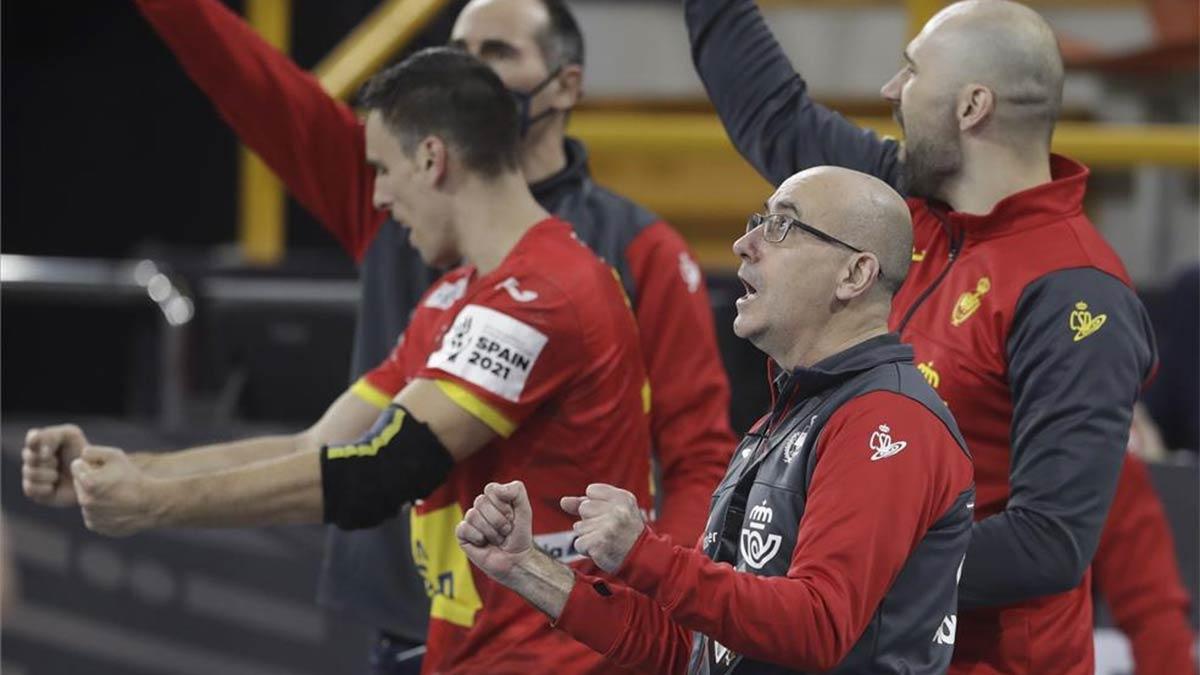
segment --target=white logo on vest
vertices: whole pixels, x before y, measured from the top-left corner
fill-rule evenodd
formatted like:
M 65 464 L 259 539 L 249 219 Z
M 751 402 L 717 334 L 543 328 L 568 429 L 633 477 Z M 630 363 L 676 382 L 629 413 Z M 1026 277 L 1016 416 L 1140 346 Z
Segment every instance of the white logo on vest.
M 817 416 L 814 415 L 803 430 L 794 434 L 784 451 L 783 456 L 783 463 L 790 464 L 793 459 L 799 454 L 809 433 L 816 422 Z
M 763 535 L 764 531 L 773 519 L 773 510 L 767 506 L 765 499 L 761 505 L 753 507 L 750 512 L 748 527 L 742 529 L 740 540 L 742 557 L 748 565 L 756 569 L 760 569 L 774 558 L 778 552 L 781 544 L 781 537 L 777 534 L 768 534 L 764 540 Z

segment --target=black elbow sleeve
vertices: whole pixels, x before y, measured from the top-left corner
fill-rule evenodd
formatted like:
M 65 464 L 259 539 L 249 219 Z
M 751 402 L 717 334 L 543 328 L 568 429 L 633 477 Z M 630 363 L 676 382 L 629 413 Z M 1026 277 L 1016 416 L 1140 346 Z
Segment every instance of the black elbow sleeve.
M 362 438 L 352 443 L 322 446 L 320 458 L 325 522 L 334 524 L 343 529 L 355 529 L 372 527 L 397 514 L 403 504 L 426 497 L 444 481 L 454 464 L 453 458 L 427 425 L 411 416 L 402 406 L 392 404 Z

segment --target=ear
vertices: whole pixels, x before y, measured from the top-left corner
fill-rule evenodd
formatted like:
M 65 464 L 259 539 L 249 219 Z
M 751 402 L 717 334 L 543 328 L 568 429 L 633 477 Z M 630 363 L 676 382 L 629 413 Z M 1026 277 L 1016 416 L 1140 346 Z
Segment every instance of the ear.
M 957 104 L 956 114 L 961 132 L 979 128 L 994 112 L 996 103 L 994 91 L 983 85 L 975 83 L 968 83 L 961 92 Z
M 424 138 L 418 146 L 416 159 L 417 169 L 426 184 L 432 187 L 436 187 L 444 181 L 449 162 L 448 147 L 444 140 L 437 136 L 431 135 Z
M 865 294 L 873 287 L 878 279 L 880 267 L 877 257 L 871 253 L 860 253 L 854 255 L 843 269 L 842 275 L 835 289 L 835 296 L 839 301 L 846 302 Z
M 551 105 L 556 109 L 565 111 L 574 108 L 582 97 L 583 68 L 576 64 L 564 65 L 557 77 L 559 86 L 558 91 L 554 96 Z

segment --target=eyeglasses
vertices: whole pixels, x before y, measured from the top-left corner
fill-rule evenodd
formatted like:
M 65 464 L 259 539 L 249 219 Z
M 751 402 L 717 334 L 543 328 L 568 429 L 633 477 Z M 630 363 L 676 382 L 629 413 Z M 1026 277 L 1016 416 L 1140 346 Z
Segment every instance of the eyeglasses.
M 797 219 L 781 214 L 761 214 L 755 213 L 748 218 L 746 229 L 747 234 L 761 225 L 763 229 L 763 238 L 768 242 L 777 244 L 782 242 L 791 228 L 797 228 L 812 235 L 825 242 L 843 247 L 857 253 L 865 253 L 866 251 L 824 232 Z M 882 269 L 878 270 L 877 278 L 882 279 L 884 275 Z
M 828 243 L 839 245 L 857 253 L 864 253 L 863 250 L 824 232 L 797 219 L 781 214 L 761 214 L 755 213 L 748 218 L 746 229 L 747 233 L 761 225 L 763 229 L 763 238 L 770 243 L 781 243 L 791 228 L 797 228 L 810 234 Z

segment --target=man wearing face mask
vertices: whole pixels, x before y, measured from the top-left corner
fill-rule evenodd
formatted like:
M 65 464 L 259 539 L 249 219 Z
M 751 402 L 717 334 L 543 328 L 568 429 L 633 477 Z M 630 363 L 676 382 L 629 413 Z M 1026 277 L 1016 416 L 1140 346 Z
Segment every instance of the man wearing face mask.
M 474 0 L 465 7 L 453 27 L 452 42 L 488 62 L 519 102 L 522 126 L 521 168 L 539 204 L 571 223 L 579 237 L 617 271 L 635 312 L 650 385 L 652 434 L 656 459 L 662 471 L 662 503 L 656 529 L 689 546 L 701 532 L 709 496 L 723 474 L 734 439 L 728 422 L 729 390 L 719 356 L 704 281 L 684 241 L 670 226 L 639 206 L 594 184 L 588 174 L 586 148 L 565 135 L 566 116 L 580 97 L 584 48 L 578 27 L 561 0 Z M 363 130 L 351 109 L 329 97 L 309 75 L 258 37 L 250 27 L 215 0 L 138 0 L 139 8 L 245 144 L 255 150 L 362 267 L 362 294 L 351 376 L 356 378 L 388 355 L 422 293 L 438 274 L 420 261 L 401 226 L 371 207 L 372 174 L 365 168 Z M 331 531 L 319 594 L 322 604 L 349 612 L 381 630 L 371 658 L 376 672 L 387 673 L 409 653 L 419 653 L 428 617 L 428 598 L 409 551 L 408 522 L 402 517 L 376 529 L 350 533 Z

